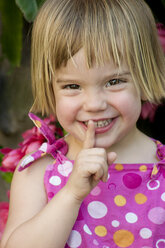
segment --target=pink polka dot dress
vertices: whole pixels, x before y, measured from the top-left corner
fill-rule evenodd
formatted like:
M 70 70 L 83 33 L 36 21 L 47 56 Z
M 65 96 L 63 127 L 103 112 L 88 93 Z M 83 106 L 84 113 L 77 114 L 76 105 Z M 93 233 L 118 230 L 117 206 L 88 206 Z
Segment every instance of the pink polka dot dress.
M 80 207 L 79 214 L 71 232 L 70 236 L 64 248 L 116 248 L 120 247 L 139 248 L 165 248 L 165 146 L 158 141 L 154 141 L 157 146 L 157 155 L 159 162 L 155 164 L 112 164 L 109 168 L 109 177 L 106 183 L 100 182 L 85 199 Z M 47 139 L 48 143 L 43 143 L 39 150 L 25 158 L 22 162 L 19 168 L 20 171 L 31 165 L 33 161 L 48 153 L 54 157 L 54 163 L 47 166 L 44 178 L 45 187 L 47 194 L 49 202 L 57 192 L 66 184 L 73 167 L 73 161 L 68 160 L 65 155 L 67 152 L 67 145 L 64 139 L 55 140 L 54 135 L 44 122 L 34 115 L 30 113 L 30 117 Z

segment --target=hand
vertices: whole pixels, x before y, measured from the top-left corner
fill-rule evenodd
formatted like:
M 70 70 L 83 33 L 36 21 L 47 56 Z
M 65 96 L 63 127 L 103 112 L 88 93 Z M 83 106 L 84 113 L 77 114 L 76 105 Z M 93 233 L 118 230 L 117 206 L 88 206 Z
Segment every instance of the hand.
M 108 165 L 112 164 L 116 158 L 116 154 L 113 152 L 111 152 L 107 154 L 105 149 L 101 148 L 94 148 L 95 142 L 95 127 L 94 122 L 90 120 L 88 123 L 88 127 L 86 132 L 85 139 L 83 144 L 83 148 L 78 155 L 75 160 L 74 167 L 66 186 L 72 193 L 76 200 L 80 201 L 81 202 L 99 182 L 101 180 L 106 183 L 108 176 Z

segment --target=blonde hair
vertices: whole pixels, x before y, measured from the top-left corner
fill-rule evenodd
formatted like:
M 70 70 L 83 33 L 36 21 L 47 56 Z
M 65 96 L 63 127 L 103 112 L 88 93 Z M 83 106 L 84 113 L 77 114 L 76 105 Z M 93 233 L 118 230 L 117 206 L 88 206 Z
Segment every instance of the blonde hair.
M 156 25 L 151 11 L 147 5 L 143 0 L 47 0 L 41 8 L 34 23 L 32 35 L 32 84 L 34 96 L 34 103 L 32 107 L 32 111 L 46 113 L 46 114 L 55 113 L 55 99 L 52 87 L 52 80 L 55 76 L 56 70 L 66 65 L 67 61 L 83 47 L 85 52 L 86 61 L 88 68 L 92 67 L 94 61 L 99 65 L 111 60 L 113 58 L 114 62 L 119 66 L 123 60 L 126 62 L 137 87 L 141 89 L 148 101 L 155 103 L 160 103 L 162 98 L 165 97 L 165 58 L 158 39 Z

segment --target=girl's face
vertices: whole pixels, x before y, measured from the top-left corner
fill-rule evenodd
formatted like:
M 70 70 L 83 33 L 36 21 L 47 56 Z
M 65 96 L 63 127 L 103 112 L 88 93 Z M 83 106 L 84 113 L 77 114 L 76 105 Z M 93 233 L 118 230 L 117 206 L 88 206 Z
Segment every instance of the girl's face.
M 86 65 L 83 49 L 81 49 L 78 53 L 74 55 L 73 59 L 68 60 L 66 67 L 60 68 L 57 72 L 57 76 L 53 86 L 55 94 L 56 104 L 56 112 L 58 120 L 65 130 L 69 133 L 73 143 L 72 146 L 81 149 L 83 144 L 88 121 L 92 119 L 95 123 L 95 147 L 101 147 L 108 150 L 111 146 L 118 144 L 122 141 L 128 142 L 133 137 L 137 130 L 136 127 L 136 123 L 139 117 L 141 110 L 141 95 L 136 89 L 128 68 L 124 63 L 119 70 L 112 61 L 109 62 L 104 65 L 99 67 L 95 65 L 92 68 L 88 69 Z

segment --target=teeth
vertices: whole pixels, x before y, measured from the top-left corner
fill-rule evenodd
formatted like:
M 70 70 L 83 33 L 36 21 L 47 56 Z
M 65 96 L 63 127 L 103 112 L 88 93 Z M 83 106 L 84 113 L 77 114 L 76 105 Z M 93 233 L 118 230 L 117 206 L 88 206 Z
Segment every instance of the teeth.
M 108 125 L 109 125 L 112 120 L 113 119 L 106 119 L 108 120 L 98 121 L 97 122 L 95 121 L 94 120 L 95 128 L 104 127 Z M 87 120 L 85 123 L 86 127 L 88 124 Z

